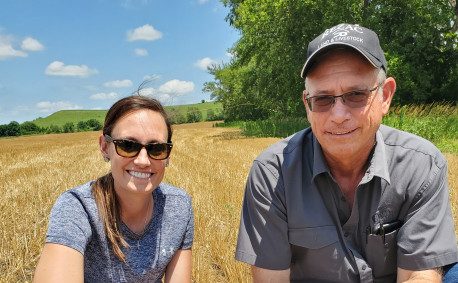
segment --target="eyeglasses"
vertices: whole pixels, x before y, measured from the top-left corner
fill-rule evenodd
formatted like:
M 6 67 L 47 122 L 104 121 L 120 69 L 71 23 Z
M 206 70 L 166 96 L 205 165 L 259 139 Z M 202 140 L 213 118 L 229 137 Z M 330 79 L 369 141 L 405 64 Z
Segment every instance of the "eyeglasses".
M 131 158 L 138 155 L 142 148 L 145 148 L 149 157 L 156 160 L 162 160 L 168 158 L 171 152 L 174 143 L 154 143 L 142 144 L 134 141 L 123 139 L 114 139 L 108 135 L 105 136 L 108 142 L 113 142 L 115 146 L 115 150 L 119 156 Z
M 313 112 L 325 112 L 329 110 L 333 104 L 335 104 L 337 98 L 341 97 L 344 104 L 351 108 L 360 108 L 366 106 L 368 102 L 369 96 L 372 95 L 372 92 L 378 89 L 382 84 L 381 83 L 372 89 L 366 90 L 358 90 L 352 91 L 339 95 L 321 95 L 313 96 L 306 98 L 309 108 Z

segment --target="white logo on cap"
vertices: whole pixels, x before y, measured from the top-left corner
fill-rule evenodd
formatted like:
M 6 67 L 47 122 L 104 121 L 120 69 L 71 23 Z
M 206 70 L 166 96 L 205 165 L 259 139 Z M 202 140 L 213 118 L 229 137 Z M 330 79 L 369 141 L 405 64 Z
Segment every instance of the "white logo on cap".
M 360 37 L 354 36 L 350 36 L 348 35 L 350 31 L 356 32 L 362 34 L 363 34 L 363 31 L 360 26 L 356 25 L 345 24 L 341 24 L 326 30 L 322 35 L 322 39 L 329 35 L 332 35 L 332 38 L 325 41 L 321 43 L 318 47 L 318 49 L 319 49 L 331 43 L 338 41 L 338 42 L 343 41 L 357 41 L 362 43 L 363 39 Z
M 356 25 L 352 25 L 348 24 L 347 25 L 343 24 L 340 24 L 338 25 L 326 30 L 322 35 L 322 39 L 331 33 L 334 34 L 334 37 L 339 36 L 347 36 L 349 31 L 352 31 L 363 34 L 363 31 L 360 26 Z

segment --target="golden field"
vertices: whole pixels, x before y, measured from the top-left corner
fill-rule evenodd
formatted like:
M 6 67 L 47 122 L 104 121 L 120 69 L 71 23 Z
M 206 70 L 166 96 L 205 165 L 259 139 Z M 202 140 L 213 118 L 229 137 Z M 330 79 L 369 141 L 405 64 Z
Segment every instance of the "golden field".
M 193 282 L 250 282 L 250 267 L 234 260 L 234 254 L 245 181 L 253 159 L 263 150 L 280 139 L 272 138 L 243 138 L 238 129 L 213 128 L 211 123 L 199 123 L 174 126 L 174 148 L 164 181 L 171 184 L 185 189 L 192 196 L 195 216 L 195 236 L 193 250 Z M 44 244 L 49 212 L 57 197 L 64 191 L 96 178 L 108 172 L 109 165 L 104 163 L 98 148 L 98 137 L 100 132 L 48 135 L 4 139 L 0 139 L 0 282 L 30 282 L 42 248 Z M 449 182 L 456 233 L 458 226 L 458 155 L 446 154 L 449 164 Z

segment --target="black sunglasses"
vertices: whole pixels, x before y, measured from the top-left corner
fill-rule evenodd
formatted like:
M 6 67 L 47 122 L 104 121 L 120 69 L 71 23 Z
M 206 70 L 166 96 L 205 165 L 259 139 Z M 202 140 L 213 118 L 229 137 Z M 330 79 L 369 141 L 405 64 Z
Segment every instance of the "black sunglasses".
M 108 142 L 114 142 L 116 153 L 121 156 L 130 158 L 134 157 L 138 155 L 142 148 L 145 148 L 149 157 L 156 160 L 162 160 L 168 158 L 171 152 L 173 146 L 173 142 L 167 143 L 154 143 L 142 144 L 134 141 L 123 139 L 114 139 L 106 134 L 105 137 Z
M 341 97 L 344 104 L 351 108 L 360 108 L 366 106 L 368 102 L 369 97 L 373 94 L 372 92 L 378 89 L 382 84 L 378 84 L 377 86 L 371 89 L 365 90 L 358 90 L 352 91 L 339 95 L 325 95 L 311 96 L 306 98 L 309 108 L 313 112 L 325 112 L 329 110 L 333 104 L 335 104 L 337 98 Z

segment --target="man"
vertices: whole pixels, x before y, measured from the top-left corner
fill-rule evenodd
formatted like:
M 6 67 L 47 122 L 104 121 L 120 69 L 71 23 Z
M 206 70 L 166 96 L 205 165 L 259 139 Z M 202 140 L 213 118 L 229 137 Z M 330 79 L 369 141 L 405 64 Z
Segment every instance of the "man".
M 373 31 L 357 25 L 341 24 L 327 30 L 309 44 L 307 60 L 302 71 L 306 89 L 302 95 L 311 127 L 273 145 L 255 159 L 246 186 L 235 259 L 251 264 L 254 282 L 403 282 L 410 279 L 416 282 L 441 282 L 442 267 L 458 261 L 458 252 L 449 198 L 449 189 L 446 178 L 447 170 L 446 159 L 431 143 L 419 137 L 381 125 L 382 117 L 387 114 L 396 86 L 394 78 L 386 78 L 387 64 L 377 36 Z

